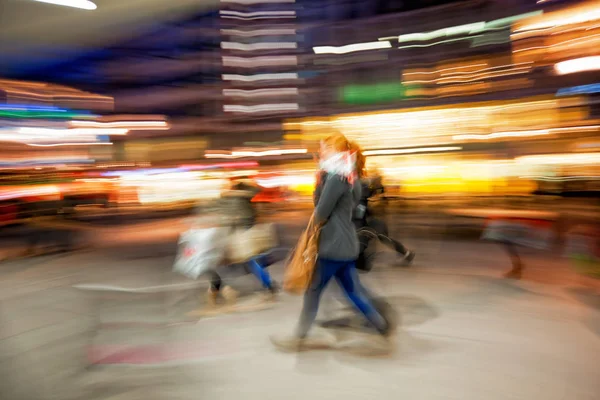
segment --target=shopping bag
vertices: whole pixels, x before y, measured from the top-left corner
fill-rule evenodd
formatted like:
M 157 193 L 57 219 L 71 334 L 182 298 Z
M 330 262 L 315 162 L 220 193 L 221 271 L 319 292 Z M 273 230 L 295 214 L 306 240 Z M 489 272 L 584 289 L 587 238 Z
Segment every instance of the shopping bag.
M 179 243 L 179 248 L 173 268 L 174 271 L 192 279 L 196 279 L 205 272 L 218 266 L 223 258 L 225 250 L 225 239 L 227 235 L 227 230 L 219 227 L 212 227 L 208 228 L 192 229 L 185 232 L 180 236 Z
M 240 263 L 248 260 L 277 246 L 277 234 L 274 224 L 258 224 L 249 229 L 239 229 L 232 232 L 228 239 L 227 248 L 227 256 L 229 261 L 233 263 Z
M 287 260 L 283 286 L 286 291 L 295 294 L 302 294 L 307 290 L 311 283 L 318 256 L 318 245 L 321 225 L 315 223 L 314 214 L 310 219 L 306 229 L 301 235 L 296 246 Z

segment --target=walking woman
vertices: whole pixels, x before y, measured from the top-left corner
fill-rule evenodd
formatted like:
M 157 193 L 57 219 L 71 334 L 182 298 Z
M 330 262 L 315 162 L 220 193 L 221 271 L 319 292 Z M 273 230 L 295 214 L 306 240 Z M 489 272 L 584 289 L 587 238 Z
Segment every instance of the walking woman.
M 314 193 L 315 217 L 317 223 L 323 224 L 319 241 L 319 256 L 311 285 L 306 291 L 300 320 L 294 336 L 280 339 L 273 338 L 272 341 L 275 346 L 283 350 L 298 350 L 302 348 L 309 331 L 316 318 L 322 293 L 333 277 L 341 287 L 350 301 L 366 318 L 377 332 L 384 336 L 390 334 L 390 328 L 384 317 L 380 315 L 361 289 L 355 265 L 359 252 L 359 244 L 352 218 L 353 212 L 360 198 L 360 176 L 364 168 L 364 156 L 357 145 L 341 134 L 335 134 L 321 142 L 320 163 L 317 186 Z

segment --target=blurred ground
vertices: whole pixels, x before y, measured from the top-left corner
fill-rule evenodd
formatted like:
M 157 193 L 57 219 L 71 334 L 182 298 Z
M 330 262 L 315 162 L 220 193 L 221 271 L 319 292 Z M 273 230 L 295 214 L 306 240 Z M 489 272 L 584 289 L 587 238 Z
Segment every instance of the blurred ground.
M 368 288 L 387 297 L 403 316 L 402 328 L 395 339 L 399 351 L 387 358 L 366 358 L 339 351 L 312 352 L 298 355 L 277 353 L 268 341 L 268 335 L 291 332 L 299 314 L 300 298 L 283 295 L 276 307 L 258 312 L 229 314 L 191 322 L 185 314 L 198 305 L 198 290 L 154 296 L 113 299 L 103 316 L 133 320 L 151 320 L 164 311 L 164 300 L 170 300 L 169 318 L 188 323 L 153 329 L 146 327 L 100 332 L 92 338 L 89 330 L 98 310 L 88 295 L 72 288 L 77 283 L 101 283 L 135 288 L 186 282 L 170 272 L 177 235 L 183 225 L 181 219 L 138 222 L 92 230 L 94 247 L 73 253 L 26 259 L 8 259 L 0 265 L 0 399 L 214 399 L 366 399 L 496 399 L 597 400 L 600 387 L 597 361 L 600 355 L 600 300 L 597 282 L 575 275 L 564 260 L 554 255 L 530 251 L 523 253 L 527 268 L 522 281 L 506 281 L 500 276 L 511 267 L 507 256 L 497 245 L 433 234 L 412 236 L 390 217 L 394 233 L 419 253 L 413 268 L 398 267 L 393 254 L 383 251 L 374 270 L 363 277 Z M 84 370 L 89 343 L 96 349 L 131 347 L 130 360 L 146 365 L 104 367 L 97 370 Z M 292 243 L 305 221 L 303 211 L 273 213 L 269 218 L 285 224 L 286 241 Z M 258 287 L 251 277 L 245 276 L 231 281 L 237 288 L 249 292 Z M 283 267 L 273 266 L 273 275 L 280 279 Z M 159 366 L 161 360 L 169 360 L 169 367 Z M 3 246 L 4 251 L 14 251 L 14 246 Z

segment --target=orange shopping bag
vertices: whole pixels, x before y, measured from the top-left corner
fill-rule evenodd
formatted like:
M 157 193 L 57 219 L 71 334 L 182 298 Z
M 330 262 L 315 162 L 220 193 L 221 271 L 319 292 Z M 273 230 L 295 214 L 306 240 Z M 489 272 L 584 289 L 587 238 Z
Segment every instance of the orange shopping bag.
M 314 213 L 310 219 L 306 229 L 301 235 L 296 246 L 287 260 L 283 286 L 285 291 L 295 294 L 302 294 L 307 290 L 311 283 L 318 256 L 318 248 L 319 236 L 321 229 L 321 225 L 317 225 L 314 220 Z

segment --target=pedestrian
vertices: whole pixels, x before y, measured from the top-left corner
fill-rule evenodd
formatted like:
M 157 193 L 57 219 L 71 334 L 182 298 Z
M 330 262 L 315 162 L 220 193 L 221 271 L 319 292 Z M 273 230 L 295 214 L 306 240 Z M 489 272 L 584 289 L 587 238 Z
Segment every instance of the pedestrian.
M 216 308 L 219 295 L 223 296 L 228 306 L 235 306 L 240 293 L 230 286 L 223 283 L 223 275 L 231 274 L 235 271 L 242 270 L 244 274 L 252 274 L 258 279 L 265 291 L 265 300 L 274 300 L 278 287 L 271 277 L 266 268 L 273 264 L 276 260 L 271 254 L 262 254 L 244 262 L 231 264 L 225 260 L 225 264 L 220 267 L 208 270 L 205 274 L 209 278 L 210 284 L 206 297 L 209 308 Z M 235 230 L 248 230 L 256 224 L 256 213 L 253 206 L 252 199 L 260 190 L 245 179 L 231 182 L 230 188 L 222 192 L 219 200 L 213 203 L 213 208 L 204 209 L 200 212 L 205 215 L 221 215 L 221 225 L 225 227 L 231 232 Z
M 231 228 L 246 230 L 251 228 L 256 225 L 257 217 L 257 213 L 252 200 L 261 190 L 249 179 L 244 177 L 232 182 L 231 189 L 223 192 L 221 198 L 228 209 L 227 212 L 231 218 Z M 269 299 L 273 299 L 278 289 L 278 287 L 268 272 L 266 268 L 273 264 L 274 257 L 262 254 L 254 257 L 241 265 L 246 273 L 250 273 L 258 279 L 266 292 Z
M 369 271 L 372 267 L 372 254 L 368 251 L 369 245 L 372 239 L 376 239 L 381 243 L 391 248 L 397 253 L 401 260 L 402 265 L 409 266 L 414 259 L 415 255 L 414 251 L 407 249 L 401 242 L 390 237 L 388 226 L 384 221 L 374 217 L 370 211 L 369 204 L 369 199 L 375 195 L 384 192 L 384 188 L 379 177 L 370 178 L 363 177 L 361 180 L 361 197 L 358 205 L 354 211 L 353 218 L 359 239 L 360 245 L 360 251 L 357 265 L 357 269 Z
M 299 323 L 295 335 L 285 338 L 272 338 L 273 345 L 283 350 L 300 350 L 306 343 L 307 335 L 316 318 L 322 294 L 329 282 L 334 277 L 350 301 L 366 318 L 379 334 L 387 337 L 392 329 L 364 293 L 359 282 L 355 264 L 359 253 L 359 245 L 352 219 L 353 211 L 360 198 L 360 179 L 364 166 L 364 156 L 359 147 L 340 133 L 331 136 L 321 142 L 320 157 L 320 168 L 313 200 L 315 205 L 314 216 L 316 223 L 322 224 L 318 247 L 318 257 L 311 283 L 304 295 L 303 306 Z

